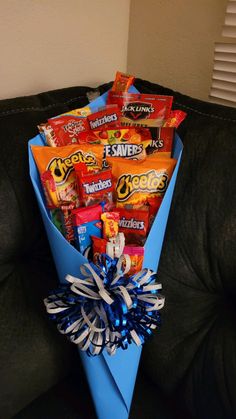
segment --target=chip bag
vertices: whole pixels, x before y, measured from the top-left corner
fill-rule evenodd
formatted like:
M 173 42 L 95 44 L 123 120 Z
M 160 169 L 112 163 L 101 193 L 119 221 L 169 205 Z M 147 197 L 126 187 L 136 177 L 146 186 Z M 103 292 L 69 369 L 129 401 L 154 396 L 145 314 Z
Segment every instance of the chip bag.
M 147 158 L 138 162 L 133 160 L 126 161 L 125 159 L 121 159 L 107 158 L 108 163 L 112 166 L 112 171 L 114 182 L 116 203 L 118 207 L 134 205 L 137 207 L 147 204 L 151 205 L 154 201 L 162 199 L 166 190 L 176 164 L 176 160 L 171 158 L 169 159 L 160 159 L 158 158 L 151 160 Z
M 39 173 L 42 174 L 46 171 L 50 171 L 54 179 L 56 190 L 56 195 L 59 199 L 59 203 L 74 203 L 76 207 L 79 206 L 79 201 L 76 178 L 73 164 L 81 162 L 86 164 L 89 171 L 100 170 L 102 166 L 103 153 L 104 153 L 103 147 L 99 146 L 91 145 L 88 151 L 88 147 L 84 145 L 70 145 L 62 147 L 31 146 L 32 151 Z

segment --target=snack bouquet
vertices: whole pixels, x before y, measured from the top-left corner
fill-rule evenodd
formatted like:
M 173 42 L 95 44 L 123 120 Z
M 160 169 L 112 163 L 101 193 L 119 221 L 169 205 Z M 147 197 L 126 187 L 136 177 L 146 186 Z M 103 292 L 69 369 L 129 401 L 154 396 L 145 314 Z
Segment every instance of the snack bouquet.
M 86 373 L 99 419 L 124 419 L 128 418 L 142 345 L 160 325 L 160 310 L 164 304 L 164 298 L 160 293 L 161 286 L 158 282 L 156 273 L 182 150 L 182 144 L 174 130 L 186 116 L 182 111 L 171 111 L 173 97 L 139 94 L 132 85 L 134 78 L 118 72 L 111 90 L 82 109 L 77 109 L 50 119 L 39 127 L 40 134 L 29 142 L 30 174 L 50 244 L 59 279 L 58 289 L 52 291 L 45 300 L 46 309 L 50 317 L 57 325 L 59 331 L 78 347 Z

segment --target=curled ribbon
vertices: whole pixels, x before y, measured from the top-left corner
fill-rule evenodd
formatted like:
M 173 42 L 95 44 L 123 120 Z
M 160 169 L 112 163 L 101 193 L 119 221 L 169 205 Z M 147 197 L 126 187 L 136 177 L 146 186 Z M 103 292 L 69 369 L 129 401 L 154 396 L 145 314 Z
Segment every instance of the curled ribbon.
M 84 279 L 69 275 L 65 276 L 68 283 L 51 292 L 44 302 L 51 319 L 55 321 L 60 332 L 68 336 L 69 340 L 78 345 L 81 350 L 85 351 L 90 355 L 99 355 L 105 348 L 110 355 L 115 354 L 117 348 L 127 349 L 128 345 L 133 342 L 138 345 L 142 345 L 151 335 L 153 330 L 160 324 L 160 316 L 159 311 L 164 305 L 164 297 L 158 292 L 162 287 L 160 283 L 156 283 L 157 275 L 152 270 L 144 269 L 135 275 L 128 277 L 127 273 L 130 268 L 130 259 L 128 255 L 122 255 L 118 260 L 102 254 L 98 265 L 86 263 L 79 268 Z

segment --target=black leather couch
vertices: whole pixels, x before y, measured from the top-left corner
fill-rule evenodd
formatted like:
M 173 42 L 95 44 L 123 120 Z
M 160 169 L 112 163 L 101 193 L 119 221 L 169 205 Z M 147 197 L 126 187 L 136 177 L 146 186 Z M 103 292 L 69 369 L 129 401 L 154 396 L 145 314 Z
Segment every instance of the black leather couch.
M 184 144 L 183 158 L 177 181 L 160 264 L 159 278 L 163 285 L 166 303 L 162 313 L 162 328 L 144 348 L 130 418 L 135 419 L 186 419 L 236 419 L 236 327 L 235 294 L 236 286 L 235 269 L 236 249 L 235 245 L 236 163 L 236 109 L 200 101 L 143 80 L 137 79 L 135 85 L 139 91 L 174 95 L 174 108 L 186 111 L 189 115 L 178 130 Z M 88 87 L 73 87 L 31 96 L 0 101 L 0 132 L 1 138 L 0 193 L 0 331 L 1 335 L 0 358 L 0 419 L 92 419 L 96 417 L 76 348 L 59 335 L 46 316 L 42 300 L 50 289 L 55 286 L 57 280 L 47 241 L 28 174 L 27 141 L 37 134 L 37 125 L 50 117 L 74 108 L 86 105 L 89 94 L 95 91 Z M 105 92 L 112 84 L 108 83 L 99 87 L 100 94 Z

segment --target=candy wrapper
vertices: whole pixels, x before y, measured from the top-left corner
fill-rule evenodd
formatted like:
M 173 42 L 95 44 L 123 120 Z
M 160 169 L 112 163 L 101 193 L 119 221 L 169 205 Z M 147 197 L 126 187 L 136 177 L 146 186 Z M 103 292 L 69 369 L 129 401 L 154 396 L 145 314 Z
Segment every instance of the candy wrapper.
M 126 350 L 117 349 L 114 356 L 109 355 L 105 350 L 99 355 L 89 357 L 85 351 L 79 351 L 87 377 L 97 413 L 98 419 L 128 419 L 132 398 L 141 352 L 141 346 L 137 345 L 138 341 L 134 334 L 133 341 L 137 342 L 129 344 Z M 84 264 L 88 264 L 87 259 L 66 240 L 51 221 L 50 210 L 46 208 L 44 200 L 44 194 L 39 175 L 31 150 L 31 145 L 44 145 L 41 136 L 39 135 L 29 141 L 29 155 L 30 175 L 50 245 L 61 287 L 68 286 L 68 282 L 65 278 L 69 273 L 69 281 L 76 282 L 71 285 L 77 287 L 76 280 L 70 279 L 74 277 L 78 278 L 80 274 L 80 270 Z M 145 243 L 143 268 L 147 268 L 157 272 L 158 265 L 167 221 L 183 147 L 181 141 L 176 134 L 174 141 L 173 156 L 178 160 L 168 187 L 157 215 L 154 221 Z M 88 104 L 93 112 L 106 105 L 107 93 Z M 136 92 L 135 88 L 131 88 L 130 92 Z

